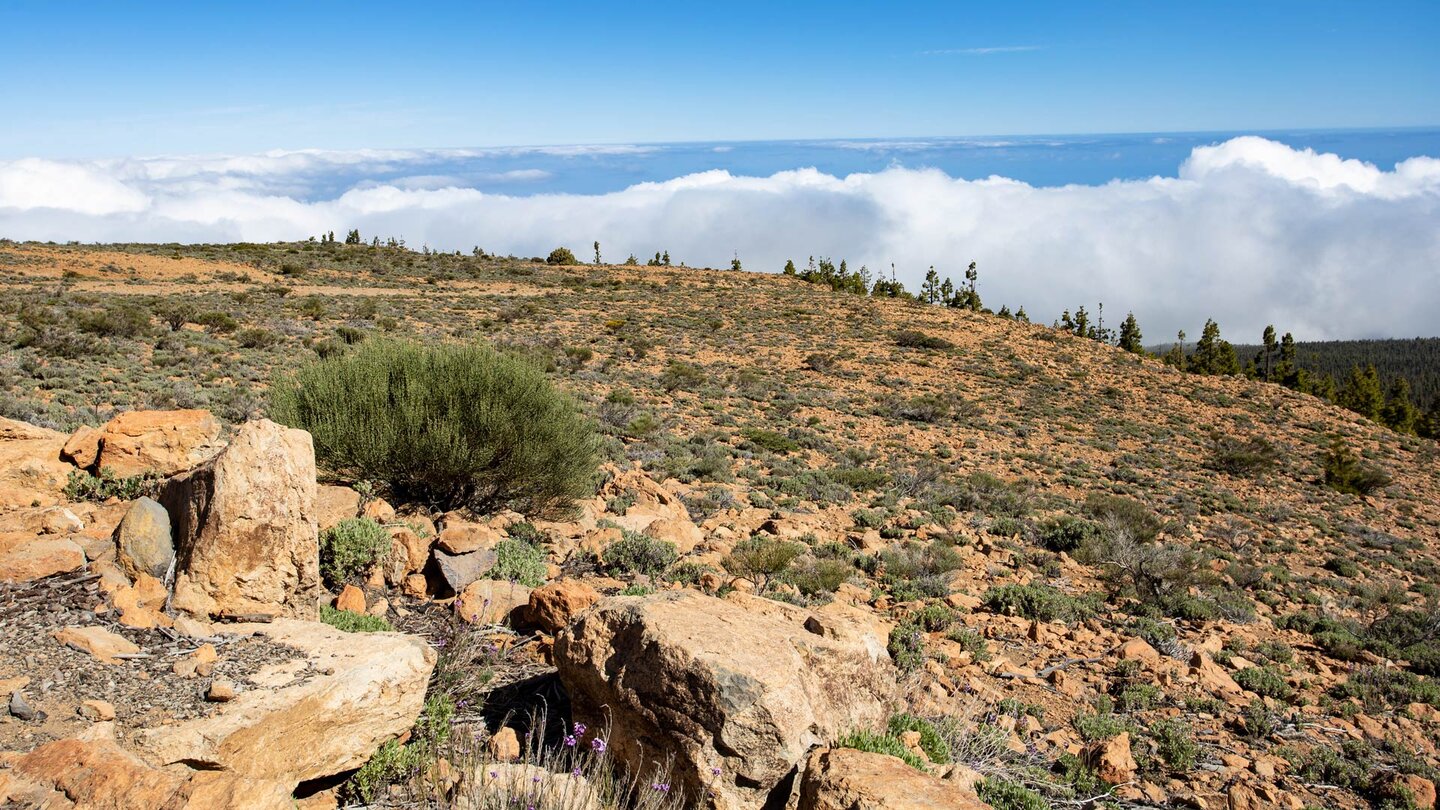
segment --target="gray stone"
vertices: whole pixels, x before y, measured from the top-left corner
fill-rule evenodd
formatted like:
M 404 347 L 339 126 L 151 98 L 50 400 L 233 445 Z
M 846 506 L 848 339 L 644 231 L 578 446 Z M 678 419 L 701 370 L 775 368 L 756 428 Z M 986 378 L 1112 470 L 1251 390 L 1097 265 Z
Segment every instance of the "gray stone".
M 19 691 L 16 691 L 11 694 L 9 705 L 9 711 L 11 715 L 20 720 L 28 722 L 41 717 L 42 713 L 30 706 Z
M 142 573 L 164 580 L 174 561 L 175 554 L 169 514 L 158 502 L 147 497 L 141 497 L 133 502 L 117 528 L 117 540 L 118 560 L 122 568 L 133 578 Z
M 458 555 L 447 554 L 439 549 L 434 549 L 434 559 L 441 576 L 450 588 L 459 593 L 472 583 L 480 579 L 484 573 L 494 566 L 498 560 L 497 554 L 492 550 L 484 550 Z

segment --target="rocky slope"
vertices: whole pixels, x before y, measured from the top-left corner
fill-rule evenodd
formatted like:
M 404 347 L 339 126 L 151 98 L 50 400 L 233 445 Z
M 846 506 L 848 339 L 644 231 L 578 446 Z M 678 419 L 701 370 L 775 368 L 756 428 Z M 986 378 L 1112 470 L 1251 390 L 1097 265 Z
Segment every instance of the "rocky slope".
M 0 422 L 0 622 L 27 642 L 0 655 L 0 683 L 24 705 L 0 722 L 0 789 L 21 804 L 60 792 L 84 806 L 65 775 L 85 771 L 93 797 L 113 778 L 143 779 L 178 807 L 216 790 L 257 806 L 298 791 L 311 803 L 356 793 L 331 786 L 378 751 L 425 750 L 422 774 L 370 792 L 399 804 L 513 795 L 523 772 L 554 807 L 611 801 L 589 763 L 585 791 L 542 774 L 569 772 L 537 745 L 603 751 L 615 772 L 646 773 L 644 801 L 717 807 L 1039 807 L 1043 806 L 1346 807 L 1433 805 L 1440 713 L 1434 670 L 1440 493 L 1436 448 L 1274 385 L 1189 376 L 1096 343 L 991 316 L 847 296 L 776 277 L 674 268 L 567 268 L 360 247 L 70 248 L 8 244 L 0 252 L 9 309 L 8 413 L 28 419 Z M 347 480 L 318 483 L 307 435 L 260 420 L 265 382 L 300 357 L 384 331 L 443 341 L 481 336 L 548 363 L 559 385 L 580 394 L 611 443 L 599 490 L 567 519 L 429 512 Z M 320 533 L 361 514 L 385 527 L 388 550 L 374 567 L 323 591 L 317 562 Z M 1365 498 L 1324 487 L 1321 459 L 1335 437 L 1393 482 Z M 307 622 L 332 606 L 421 634 L 350 633 Z M 125 466 L 140 491 L 65 488 L 73 472 L 107 468 Z M 798 557 L 767 573 L 736 556 L 754 541 L 798 543 Z M 542 568 L 518 583 L 501 560 L 517 540 L 543 549 Z M 432 708 L 443 693 L 468 744 L 434 733 Z M 186 684 L 187 702 L 164 703 L 146 696 L 143 683 Z M 553 708 L 547 724 L 526 717 L 542 697 Z M 166 324 L 177 294 L 196 304 Z M 667 544 L 676 559 L 646 561 Z

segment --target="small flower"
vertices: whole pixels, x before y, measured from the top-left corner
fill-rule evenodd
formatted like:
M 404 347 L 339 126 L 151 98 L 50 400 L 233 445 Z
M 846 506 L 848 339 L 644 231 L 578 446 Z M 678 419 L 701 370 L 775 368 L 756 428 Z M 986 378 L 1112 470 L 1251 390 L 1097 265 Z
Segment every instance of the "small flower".
M 591 747 L 594 752 L 603 752 L 607 750 L 607 742 L 602 738 L 596 737 L 591 742 Z
M 580 777 L 582 772 L 581 771 L 581 767 L 577 766 L 572 770 L 571 775 L 573 777 Z
M 498 772 L 493 770 L 489 772 L 489 776 L 493 779 L 497 779 L 499 776 Z
M 712 775 L 718 776 L 722 773 L 722 769 L 718 767 L 712 767 L 711 770 Z
M 564 739 L 565 746 L 570 747 L 575 747 L 578 741 L 575 735 L 567 735 Z
M 576 737 L 583 735 L 588 728 L 582 723 L 574 723 L 572 727 L 572 732 Z

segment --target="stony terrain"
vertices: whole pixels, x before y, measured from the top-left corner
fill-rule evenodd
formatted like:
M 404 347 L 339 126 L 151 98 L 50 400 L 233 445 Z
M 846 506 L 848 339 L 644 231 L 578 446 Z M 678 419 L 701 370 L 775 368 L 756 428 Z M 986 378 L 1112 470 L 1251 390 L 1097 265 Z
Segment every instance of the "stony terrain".
M 1189 375 L 1089 340 L 993 316 L 838 293 L 779 276 L 661 267 L 553 267 L 516 260 L 331 244 L 89 247 L 0 243 L 0 388 L 0 629 L 19 640 L 1 653 L 0 797 L 25 806 L 303 806 L 503 806 L 521 796 L 544 806 L 869 807 L 1431 807 L 1440 764 L 1440 613 L 1438 448 L 1275 385 Z M 376 482 L 335 480 L 317 463 L 307 434 L 265 420 L 269 385 L 298 364 L 386 334 L 444 341 L 483 339 L 533 359 L 581 402 L 607 441 L 598 491 L 565 516 L 439 512 L 392 498 Z M 360 514 L 386 528 L 389 553 L 345 583 L 321 581 L 320 537 Z M 1336 438 L 1391 482 L 1364 497 L 1325 487 L 1321 459 Z M 784 564 L 741 558 L 755 540 L 799 543 Z M 513 540 L 543 549 L 542 569 L 514 576 Z M 120 779 L 147 786 L 138 804 L 108 804 Z M 626 799 L 606 775 L 644 773 L 639 794 Z

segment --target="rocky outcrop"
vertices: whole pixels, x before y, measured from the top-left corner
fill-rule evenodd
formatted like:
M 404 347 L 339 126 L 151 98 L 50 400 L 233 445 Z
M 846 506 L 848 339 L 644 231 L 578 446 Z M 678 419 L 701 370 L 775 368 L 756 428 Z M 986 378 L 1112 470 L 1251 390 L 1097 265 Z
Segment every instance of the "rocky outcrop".
M 97 435 L 83 427 L 66 442 L 67 455 L 79 465 L 109 471 L 120 478 L 147 473 L 170 475 L 192 468 L 213 454 L 220 446 L 221 424 L 206 410 L 176 410 L 172 411 L 131 411 L 117 415 L 99 430 Z M 89 465 L 80 463 L 94 454 L 94 463 Z
M 290 785 L 271 780 L 253 779 L 233 774 L 184 768 L 156 769 L 119 747 L 113 740 L 98 734 L 99 739 L 65 739 L 49 743 L 19 758 L 8 770 L 0 771 L 0 805 L 59 810 L 89 808 L 112 810 L 207 810 L 220 807 L 247 808 L 254 810 L 289 810 L 294 807 Z
M 797 607 L 738 594 L 724 600 L 685 590 L 645 597 L 614 597 L 601 601 L 556 638 L 554 657 L 578 720 L 597 728 L 610 726 L 611 749 L 620 760 L 643 772 L 657 761 L 674 760 L 674 781 L 690 796 L 713 808 L 751 808 L 765 805 L 774 791 L 789 792 L 787 784 L 810 750 L 856 728 L 873 728 L 884 722 L 896 685 L 896 670 L 861 627 L 841 636 L 819 635 L 805 628 L 812 613 Z
M 116 539 L 119 565 L 132 579 L 143 573 L 159 579 L 165 579 L 175 559 L 169 515 L 157 501 L 147 497 L 142 497 L 132 502 L 117 530 Z
M 234 698 L 209 717 L 140 732 L 137 745 L 143 755 L 161 765 L 180 763 L 293 785 L 303 781 L 336 774 L 361 766 L 378 747 L 408 730 L 421 710 L 435 654 L 420 638 L 396 633 L 345 633 L 319 623 L 280 619 L 271 623 L 233 626 L 233 632 L 260 634 L 272 641 L 299 649 L 303 658 L 266 668 L 237 686 Z
M 807 761 L 800 786 L 798 810 L 970 810 L 984 810 L 989 807 L 971 792 L 951 781 L 947 781 L 911 767 L 897 757 L 848 749 L 822 749 L 813 752 Z
M 66 440 L 65 434 L 6 418 L 0 418 L 0 510 L 36 505 L 49 506 L 59 503 L 69 475 L 76 468 L 61 459 L 61 452 Z
M 193 470 L 169 480 L 158 496 L 171 518 L 177 556 L 173 606 L 196 615 L 261 614 L 314 618 L 321 591 L 318 567 L 315 461 L 311 436 L 304 431 L 286 428 L 265 419 L 245 423 L 223 451 Z
M 577 615 L 600 600 L 601 596 L 594 588 L 580 580 L 566 579 L 551 582 L 531 592 L 525 616 L 527 622 L 549 633 L 554 633 L 568 626 Z

